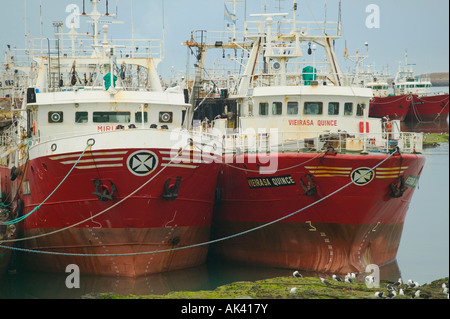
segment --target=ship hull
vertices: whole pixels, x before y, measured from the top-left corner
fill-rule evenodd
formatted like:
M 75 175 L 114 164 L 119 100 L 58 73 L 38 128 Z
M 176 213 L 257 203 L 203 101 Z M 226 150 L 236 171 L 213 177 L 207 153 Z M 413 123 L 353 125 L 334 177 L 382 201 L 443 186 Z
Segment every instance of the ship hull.
M 0 247 L 0 282 L 5 274 L 6 274 L 9 264 L 10 264 L 11 256 L 12 251 L 10 249 L 6 248 Z M 4 245 L 1 242 L 0 243 L 0 244 Z M 11 246 L 13 245 L 9 245 L 7 246 Z
M 213 237 L 217 239 L 232 236 L 211 246 L 213 252 L 218 256 L 239 262 L 262 266 L 287 268 L 321 272 L 342 273 L 357 271 L 364 271 L 366 266 L 370 264 L 384 265 L 395 260 L 406 214 L 414 189 L 425 161 L 421 155 L 410 155 L 394 156 L 377 169 L 371 180 L 364 185 L 351 184 L 351 176 L 375 166 L 386 156 L 374 155 L 342 155 L 292 154 L 285 154 L 278 155 L 278 168 L 283 170 L 271 175 L 259 175 L 257 165 L 245 163 L 245 158 L 236 157 L 234 164 L 225 165 L 219 179 L 219 185 L 222 195 L 220 203 L 216 208 L 213 223 Z M 390 183 L 395 184 L 399 181 L 399 176 L 403 176 L 407 181 L 402 197 L 392 198 Z M 308 185 L 306 175 L 312 175 L 312 183 L 317 191 L 307 194 L 301 184 Z M 349 186 L 333 194 L 333 193 L 350 182 Z
M 448 117 L 449 111 L 449 96 L 447 93 L 442 95 L 426 96 L 414 96 L 413 103 L 406 117 L 407 121 L 423 122 L 442 121 L 446 121 Z
M 370 103 L 369 116 L 372 117 L 381 118 L 387 116 L 392 120 L 396 120 L 403 121 L 406 117 L 413 101 L 413 95 L 402 95 L 400 96 L 374 97 Z
M 10 185 L 9 194 L 19 192 L 13 205 L 17 208 L 21 199 L 24 209 L 16 214 L 27 217 L 18 224 L 22 231 L 21 246 L 27 251 L 22 254 L 23 267 L 33 270 L 52 272 L 65 272 L 66 267 L 71 264 L 78 265 L 82 274 L 134 277 L 155 273 L 197 266 L 205 261 L 208 249 L 206 245 L 193 248 L 184 247 L 207 242 L 210 238 L 210 227 L 219 165 L 212 161 L 204 162 L 190 150 L 181 162 L 175 162 L 167 148 L 116 148 L 98 149 L 81 154 L 81 152 L 67 153 L 36 157 L 20 167 L 21 175 Z M 10 170 L 4 170 L 5 178 L 9 177 Z M 72 167 L 72 173 L 67 174 Z

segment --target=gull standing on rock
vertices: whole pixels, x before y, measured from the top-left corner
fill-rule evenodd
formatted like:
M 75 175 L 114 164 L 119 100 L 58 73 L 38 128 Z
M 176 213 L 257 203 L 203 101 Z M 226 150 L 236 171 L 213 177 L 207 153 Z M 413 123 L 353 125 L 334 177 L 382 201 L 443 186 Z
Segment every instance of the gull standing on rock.
M 380 297 L 378 298 L 383 298 L 384 294 L 384 292 L 375 292 L 375 296 Z
M 398 287 L 399 286 L 403 283 L 401 278 L 399 278 L 398 281 L 393 284 L 394 287 Z
M 321 277 L 318 278 L 322 281 L 321 282 L 327 285 L 331 285 L 331 283 L 325 279 Z
M 420 286 L 418 282 L 416 280 L 415 282 L 410 279 L 408 281 L 408 287 L 411 288 L 418 288 Z

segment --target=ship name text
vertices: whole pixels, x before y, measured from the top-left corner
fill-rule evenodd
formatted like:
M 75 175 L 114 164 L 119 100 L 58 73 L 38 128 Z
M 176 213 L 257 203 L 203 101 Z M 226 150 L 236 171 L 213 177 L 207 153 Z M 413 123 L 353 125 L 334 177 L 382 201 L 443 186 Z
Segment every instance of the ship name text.
M 338 125 L 338 121 L 336 120 L 317 120 L 315 124 L 315 121 L 311 119 L 299 119 L 297 120 L 289 120 L 288 122 L 290 126 L 315 126 L 313 125 L 322 126 L 332 126 L 337 127 Z

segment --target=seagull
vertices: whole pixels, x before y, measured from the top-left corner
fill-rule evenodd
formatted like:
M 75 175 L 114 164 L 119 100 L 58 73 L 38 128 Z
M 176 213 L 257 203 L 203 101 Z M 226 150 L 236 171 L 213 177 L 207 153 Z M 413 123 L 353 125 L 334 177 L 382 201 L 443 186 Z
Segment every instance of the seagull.
M 387 296 L 385 297 L 389 298 L 393 298 L 397 295 L 395 290 L 391 290 Z
M 410 278 L 408 281 L 408 287 L 411 288 L 418 288 L 420 286 L 418 282 L 417 281 L 413 282 Z
M 398 287 L 399 286 L 403 283 L 401 278 L 399 278 L 398 281 L 393 284 L 394 287 Z
M 399 294 L 400 296 L 404 296 L 404 292 L 402 288 L 399 289 Z
M 356 273 L 347 273 L 347 276 L 351 279 L 356 279 Z
M 339 277 L 334 274 L 333 273 L 332 277 L 335 281 L 342 282 L 343 280 Z
M 325 279 L 321 277 L 318 278 L 322 281 L 321 282 L 327 285 L 330 285 L 330 282 Z
M 298 271 L 294 271 L 293 274 L 294 277 L 299 278 L 303 278 L 303 277 Z
M 292 288 L 291 288 L 290 292 L 291 294 L 295 294 L 297 289 L 298 288 L 294 287 Z
M 418 298 L 420 295 L 420 290 L 417 290 L 412 296 L 412 298 Z
M 353 282 L 349 275 L 346 275 L 344 281 L 347 283 L 351 283 L 349 284 L 353 283 Z
M 442 285 L 443 293 L 446 294 L 448 293 L 448 287 L 446 283 L 443 283 Z
M 383 298 L 384 294 L 384 292 L 375 292 L 375 296 L 380 297 L 378 298 Z
M 366 284 L 368 284 L 372 282 L 374 282 L 375 278 L 372 276 L 366 276 L 365 279 Z

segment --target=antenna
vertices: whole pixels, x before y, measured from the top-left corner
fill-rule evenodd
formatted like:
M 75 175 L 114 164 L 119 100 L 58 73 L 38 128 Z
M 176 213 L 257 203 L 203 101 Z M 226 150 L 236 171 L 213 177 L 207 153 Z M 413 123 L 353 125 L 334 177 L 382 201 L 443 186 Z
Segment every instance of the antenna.
M 338 18 L 338 36 L 342 35 L 341 34 L 341 0 L 339 0 Z
M 27 26 L 27 0 L 24 0 L 24 10 L 25 20 L 24 18 L 25 26 L 25 47 L 28 48 L 27 33 L 28 35 Z
M 166 57 L 165 56 L 165 17 L 164 4 L 164 0 L 162 0 L 162 21 L 163 37 L 162 49 L 163 51 L 162 58 Z
M 82 15 L 86 15 L 85 8 L 85 0 L 83 0 L 83 10 Z
M 43 55 L 43 29 L 42 12 L 42 0 L 40 0 L 40 30 L 41 46 L 41 55 Z
M 109 16 L 108 7 L 108 0 L 106 0 L 106 11 L 105 15 L 108 16 Z
M 132 33 L 131 31 L 132 35 L 132 44 L 134 47 L 134 26 L 133 9 L 133 0 L 130 0 L 130 4 L 131 16 L 131 21 Z

